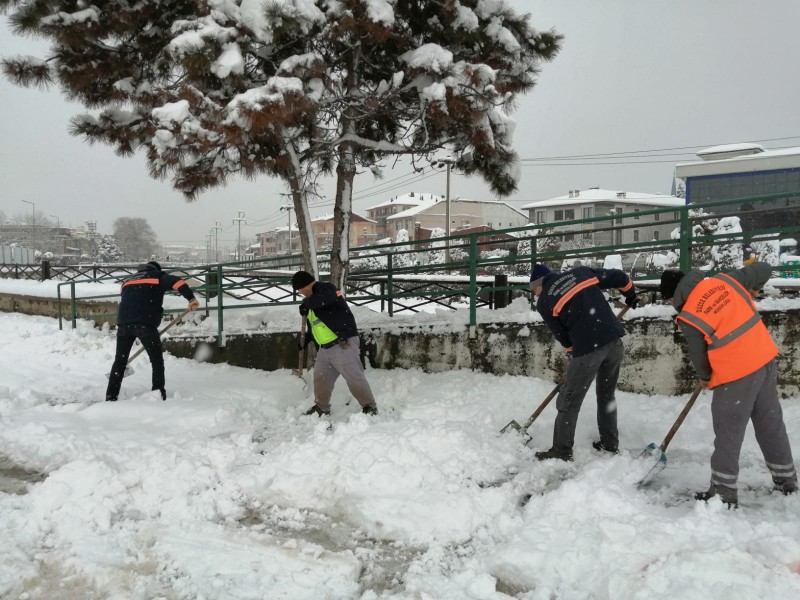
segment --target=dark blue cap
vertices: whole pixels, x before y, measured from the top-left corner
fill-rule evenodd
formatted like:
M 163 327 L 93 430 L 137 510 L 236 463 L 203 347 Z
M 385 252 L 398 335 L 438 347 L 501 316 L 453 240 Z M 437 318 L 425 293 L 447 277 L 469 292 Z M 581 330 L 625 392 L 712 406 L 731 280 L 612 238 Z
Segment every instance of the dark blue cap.
M 531 272 L 530 281 L 532 282 L 542 278 L 551 272 L 551 270 L 543 264 L 538 263 L 534 265 L 534 266 Z

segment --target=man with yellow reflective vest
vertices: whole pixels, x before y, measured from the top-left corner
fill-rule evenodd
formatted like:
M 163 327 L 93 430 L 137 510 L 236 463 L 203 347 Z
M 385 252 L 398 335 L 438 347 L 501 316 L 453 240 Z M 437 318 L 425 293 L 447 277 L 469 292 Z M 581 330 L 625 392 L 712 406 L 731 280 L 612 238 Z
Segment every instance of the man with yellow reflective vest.
M 730 507 L 738 504 L 737 484 L 740 452 L 748 422 L 752 420 L 755 434 L 776 489 L 787 495 L 797 491 L 797 475 L 777 393 L 776 357 L 778 349 L 762 321 L 753 298 L 771 276 L 770 264 L 755 262 L 741 269 L 708 277 L 700 270 L 685 274 L 679 271 L 665 271 L 661 276 L 660 291 L 664 300 L 670 300 L 679 314 L 676 320 L 688 344 L 689 357 L 702 385 L 713 390 L 712 418 L 715 437 L 711 463 L 710 489 L 695 495 L 698 500 L 707 500 L 716 495 Z
M 331 283 L 319 282 L 307 271 L 297 271 L 292 278 L 292 287 L 305 297 L 299 306 L 300 314 L 306 317 L 313 340 L 319 350 L 314 369 L 315 404 L 304 414 L 329 415 L 331 394 L 336 381 L 340 375 L 344 378 L 350 391 L 360 404 L 363 414 L 377 415 L 376 402 L 366 377 L 359 350 L 360 340 L 355 319 L 340 291 Z

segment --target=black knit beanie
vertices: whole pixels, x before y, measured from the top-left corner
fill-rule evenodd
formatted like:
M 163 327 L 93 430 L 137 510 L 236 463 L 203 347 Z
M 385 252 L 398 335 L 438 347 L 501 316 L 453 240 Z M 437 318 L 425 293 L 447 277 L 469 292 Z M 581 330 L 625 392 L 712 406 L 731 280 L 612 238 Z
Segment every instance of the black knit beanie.
M 676 289 L 680 281 L 685 275 L 683 272 L 674 270 L 667 270 L 662 273 L 659 290 L 663 300 L 668 300 L 673 298 Z
M 310 273 L 301 270 L 295 273 L 292 277 L 291 283 L 294 290 L 298 290 L 305 287 L 315 281 L 314 277 Z

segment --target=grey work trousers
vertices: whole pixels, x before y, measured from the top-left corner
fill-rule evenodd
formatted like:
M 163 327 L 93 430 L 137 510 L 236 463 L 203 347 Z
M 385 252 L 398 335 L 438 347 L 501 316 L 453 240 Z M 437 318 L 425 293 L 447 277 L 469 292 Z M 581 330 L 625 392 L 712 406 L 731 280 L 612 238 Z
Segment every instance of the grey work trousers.
M 344 378 L 350 391 L 362 407 L 376 407 L 376 402 L 366 377 L 360 357 L 360 339 L 357 335 L 341 342 L 330 348 L 320 348 L 316 358 L 314 370 L 314 387 L 316 404 L 322 411 L 329 411 L 331 395 L 336 381 L 340 375 Z
M 578 416 L 582 403 L 591 384 L 596 379 L 597 409 L 597 421 L 601 442 L 605 448 L 618 448 L 617 413 L 615 399 L 615 392 L 621 364 L 624 356 L 624 347 L 621 340 L 617 339 L 588 354 L 572 358 L 566 374 L 566 379 L 560 390 L 556 403 L 558 413 L 555 421 L 553 439 L 553 450 L 571 455 L 573 446 Z
M 755 435 L 768 468 L 775 482 L 790 481 L 797 482 L 797 475 L 777 393 L 777 372 L 776 363 L 774 359 L 758 370 L 738 380 L 714 387 L 711 407 L 714 433 L 714 450 L 711 457 L 711 484 L 736 490 L 739 470 L 740 453 L 748 422 L 752 420 Z

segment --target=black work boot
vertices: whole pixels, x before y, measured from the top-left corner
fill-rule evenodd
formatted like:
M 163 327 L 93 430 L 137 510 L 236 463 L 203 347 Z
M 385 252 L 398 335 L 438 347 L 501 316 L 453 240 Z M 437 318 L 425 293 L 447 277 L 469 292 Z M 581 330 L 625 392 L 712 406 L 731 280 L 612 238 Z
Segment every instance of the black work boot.
M 546 460 L 555 459 L 564 461 L 569 462 L 573 462 L 573 457 L 571 452 L 563 452 L 552 448 L 546 451 L 536 452 L 535 455 L 536 459 L 541 461 Z
M 618 447 L 605 446 L 601 441 L 592 441 L 592 446 L 596 451 L 601 452 L 607 452 L 615 455 L 620 453 Z
M 727 505 L 728 509 L 734 509 L 738 508 L 738 492 L 734 489 L 728 488 L 724 486 L 718 486 L 712 483 L 706 492 L 699 492 L 694 495 L 694 498 L 699 501 L 707 501 L 717 495 L 723 503 Z
M 106 397 L 105 401 L 109 401 L 114 402 L 118 400 L 116 397 L 112 397 L 108 396 L 110 397 Z
M 773 478 L 774 490 L 781 492 L 784 495 L 790 495 L 798 493 L 798 485 L 796 481 L 789 479 Z
M 326 416 L 330 416 L 330 411 L 324 411 L 316 404 L 309 409 L 303 415 L 316 415 L 319 417 Z
M 167 394 L 164 388 L 161 388 L 157 391 L 159 391 L 162 398 L 162 401 L 166 401 L 167 397 Z
M 378 411 L 377 406 L 373 405 L 369 406 L 366 406 L 362 407 L 362 413 L 371 416 L 377 415 Z

